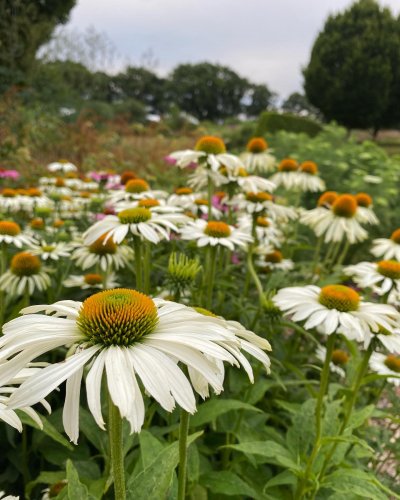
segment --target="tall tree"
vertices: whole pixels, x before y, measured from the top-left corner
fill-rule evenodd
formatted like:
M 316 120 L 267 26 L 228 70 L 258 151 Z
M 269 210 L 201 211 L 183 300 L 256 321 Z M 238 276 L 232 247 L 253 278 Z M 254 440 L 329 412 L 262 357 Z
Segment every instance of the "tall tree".
M 242 110 L 242 101 L 249 86 L 249 82 L 227 67 L 204 62 L 197 64 L 181 64 L 174 69 L 170 77 L 170 85 L 171 99 L 183 110 L 201 120 L 217 120 L 238 115 Z
M 251 85 L 248 94 L 249 99 L 250 103 L 245 106 L 245 111 L 247 115 L 253 117 L 257 117 L 261 113 L 271 107 L 274 99 L 276 97 L 274 93 L 270 91 L 266 85 L 260 84 Z
M 298 92 L 293 92 L 295 93 L 290 94 L 287 99 L 283 102 L 282 107 L 283 111 L 291 113 L 298 114 L 312 115 L 318 117 L 320 114 L 317 108 L 316 108 L 310 103 L 305 95 Z
M 350 128 L 372 128 L 376 131 L 383 126 L 395 121 L 400 105 L 398 92 L 396 97 L 394 93 L 399 86 L 400 42 L 398 21 L 393 17 L 389 9 L 380 7 L 374 0 L 359 0 L 347 10 L 334 16 L 330 16 L 326 22 L 323 30 L 318 36 L 313 47 L 309 64 L 304 71 L 305 89 L 308 100 L 315 106 L 320 109 L 327 119 L 333 119 Z
M 67 21 L 69 13 L 77 0 L 0 0 L 0 90 L 6 88 L 8 84 L 24 80 L 32 68 L 38 48 L 49 39 L 56 25 Z

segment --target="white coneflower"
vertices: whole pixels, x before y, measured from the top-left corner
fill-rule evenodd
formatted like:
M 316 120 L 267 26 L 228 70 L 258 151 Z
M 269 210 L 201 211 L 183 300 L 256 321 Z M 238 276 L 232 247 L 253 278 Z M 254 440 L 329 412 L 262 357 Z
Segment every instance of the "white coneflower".
M 341 367 L 348 363 L 349 355 L 345 351 L 338 349 L 335 350 L 333 350 L 332 355 L 331 361 L 329 365 L 331 372 L 338 374 L 341 378 L 345 378 L 346 374 L 345 370 Z M 315 355 L 320 361 L 325 362 L 327 350 L 324 346 L 319 345 L 316 350 Z
M 54 173 L 60 172 L 64 173 L 75 172 L 78 170 L 76 166 L 72 163 L 66 160 L 62 159 L 62 160 L 48 164 L 47 168 L 49 172 Z
M 19 496 L 7 495 L 6 494 L 4 491 L 0 491 L 0 499 L 3 500 L 19 500 Z
M 220 138 L 212 136 L 204 136 L 197 141 L 195 148 L 195 150 L 186 150 L 173 152 L 168 156 L 176 162 L 176 165 L 182 168 L 190 167 L 194 164 L 204 166 L 212 170 L 217 171 L 221 165 L 231 170 L 244 165 L 239 158 L 231 154 L 226 153 L 226 148 L 224 143 Z
M 151 298 L 132 289 L 113 289 L 94 294 L 83 302 L 63 301 L 52 305 L 32 306 L 22 311 L 24 315 L 5 324 L 3 328 L 4 335 L 0 340 L 0 360 L 8 359 L 0 368 L 0 379 L 4 371 L 17 373 L 27 362 L 57 347 L 68 346 L 70 354 L 63 362 L 48 366 L 28 379 L 11 395 L 8 404 L 11 409 L 32 405 L 42 399 L 66 380 L 66 395 L 63 413 L 63 422 L 65 430 L 72 441 L 77 442 L 79 431 L 80 388 L 85 364 L 91 364 L 86 381 L 87 400 L 89 408 L 97 424 L 104 430 L 105 425 L 101 410 L 101 394 L 102 378 L 105 373 L 109 395 L 122 416 L 129 421 L 132 432 L 139 432 L 143 424 L 145 411 L 143 396 L 136 377 L 140 378 L 146 391 L 167 411 L 171 412 L 177 404 L 190 413 L 196 412 L 196 403 L 192 388 L 184 373 L 178 365 L 179 362 L 194 369 L 204 377 L 217 394 L 224 388 L 213 363 L 207 357 L 235 364 L 241 363 L 240 340 L 230 329 L 224 328 L 220 321 L 180 304 Z M 47 314 L 34 314 L 43 311 Z
M 156 199 L 163 199 L 167 197 L 167 192 L 158 190 L 157 191 L 151 190 L 150 185 L 143 179 L 130 179 L 126 184 L 124 190 L 111 191 L 108 198 L 111 203 L 119 203 L 125 201 L 125 202 L 143 199 L 147 198 Z
M 400 228 L 392 232 L 391 238 L 380 238 L 373 240 L 373 246 L 371 250 L 372 254 L 377 257 L 381 257 L 386 260 L 394 259 L 400 262 Z
M 197 221 L 189 222 L 181 231 L 181 238 L 185 240 L 191 240 L 196 241 L 198 247 L 211 246 L 223 246 L 233 251 L 237 247 L 245 247 L 254 240 L 252 236 L 240 230 L 221 221 L 206 221 L 202 219 L 195 220 Z
M 193 204 L 187 208 L 187 211 L 200 217 L 208 215 L 209 208 L 209 204 L 208 200 L 203 197 L 196 197 Z M 210 210 L 212 218 L 216 219 L 220 219 L 222 216 L 222 212 L 216 207 L 212 205 Z
M 46 241 L 42 241 L 40 245 L 30 245 L 29 251 L 34 255 L 38 255 L 43 261 L 52 260 L 57 261 L 63 258 L 69 257 L 71 252 L 70 246 L 68 244 L 60 242 L 56 242 L 48 244 Z
M 367 331 L 365 337 L 364 346 L 365 350 L 369 345 L 372 339 L 375 338 L 391 353 L 400 354 L 400 327 L 396 327 L 391 333 L 385 329 L 381 327 L 377 332 L 373 332 Z
M 253 222 L 255 225 L 256 237 L 260 245 L 276 247 L 281 247 L 284 237 L 282 232 L 276 225 L 273 220 L 267 218 L 260 215 L 256 217 L 254 221 L 253 221 L 253 217 L 248 214 L 243 214 L 238 217 L 238 228 L 244 232 L 251 234 L 253 227 Z
M 383 260 L 376 263 L 368 262 L 364 262 L 354 265 L 348 266 L 343 270 L 346 275 L 351 276 L 355 283 L 362 288 L 370 288 L 376 293 L 381 296 L 393 291 L 395 295 L 400 295 L 400 262 L 389 260 Z
M 301 287 L 290 287 L 281 289 L 273 299 L 274 303 L 283 311 L 284 315 L 290 317 L 293 322 L 304 322 L 304 329 L 316 328 L 321 333 L 326 334 L 341 333 L 351 340 L 365 341 L 366 331 L 378 332 L 381 327 L 392 333 L 397 326 L 400 316 L 398 312 L 390 305 L 364 302 L 356 291 L 346 286 L 340 285 L 328 285 L 322 288 L 311 285 Z
M 367 238 L 368 234 L 361 226 L 357 219 L 357 203 L 354 196 L 347 194 L 342 194 L 333 203 L 330 209 L 321 214 L 318 221 L 311 226 L 317 236 L 324 236 L 325 243 L 334 242 L 340 242 L 345 239 L 351 244 L 361 241 Z
M 18 248 L 22 248 L 22 246 L 28 246 L 33 244 L 36 242 L 34 238 L 21 232 L 21 227 L 16 223 L 12 221 L 8 221 L 2 220 L 0 223 L 0 245 L 13 245 Z
M 356 193 L 355 197 L 358 205 L 357 216 L 360 223 L 365 224 L 378 225 L 379 221 L 377 217 L 372 208 L 373 202 L 372 197 L 366 193 Z
M 82 290 L 95 289 L 102 289 L 113 288 L 119 286 L 119 284 L 114 273 L 109 273 L 106 277 L 102 277 L 100 274 L 94 273 L 90 273 L 83 275 L 70 275 L 63 283 L 64 287 L 71 288 L 81 288 Z
M 400 384 L 400 357 L 392 354 L 387 355 L 380 353 L 374 352 L 371 356 L 369 363 L 371 370 L 381 375 L 393 375 L 393 377 L 386 378 L 388 382 L 393 384 L 398 387 Z
M 87 246 L 93 243 L 100 237 L 107 233 L 105 241 L 111 238 L 115 243 L 119 244 L 130 234 L 137 236 L 156 244 L 164 239 L 168 240 L 171 231 L 179 232 L 178 225 L 184 224 L 188 221 L 188 217 L 183 214 L 178 212 L 172 213 L 163 213 L 160 209 L 164 208 L 156 206 L 152 208 L 139 207 L 129 208 L 120 211 L 117 216 L 112 215 L 106 216 L 103 220 L 99 221 L 89 228 L 84 234 L 84 242 Z
M 319 197 L 316 208 L 302 211 L 300 218 L 300 222 L 314 229 L 315 226 L 325 217 L 332 205 L 337 199 L 339 196 L 337 192 L 333 191 L 327 191 Z
M 188 178 L 188 186 L 193 189 L 197 191 L 204 189 L 208 184 L 211 179 L 213 186 L 219 187 L 229 182 L 228 178 L 220 173 L 220 170 L 216 171 L 209 169 L 200 166 L 195 169 L 195 171 L 190 174 Z M 219 169 L 223 168 L 227 167 L 219 167 Z
M 325 183 L 318 175 L 318 168 L 316 163 L 311 161 L 305 161 L 300 165 L 298 173 L 298 186 L 300 191 L 307 192 L 314 192 L 323 191 L 325 188 Z
M 267 151 L 268 145 L 264 139 L 260 137 L 253 137 L 248 143 L 246 147 L 247 151 L 239 156 L 240 157 L 245 167 L 249 172 L 262 173 L 266 173 L 273 172 L 275 169 L 276 160 L 274 156 Z
M 264 192 L 248 192 L 244 194 L 240 194 L 232 200 L 232 205 L 237 207 L 241 210 L 253 215 L 256 214 L 269 217 L 275 221 L 285 222 L 296 219 L 298 218 L 298 214 L 295 208 L 289 206 L 285 206 L 274 202 L 271 194 Z
M 0 194 L 0 210 L 2 213 L 13 212 L 18 212 L 21 208 L 21 198 L 18 194 L 16 190 L 9 188 L 4 188 Z
M 278 270 L 283 271 L 291 271 L 294 267 L 294 262 L 290 259 L 285 259 L 281 251 L 263 246 L 259 246 L 255 248 L 254 252 L 258 257 L 255 262 L 260 268 L 266 272 L 274 271 Z
M 116 245 L 112 239 L 105 240 L 107 235 L 104 234 L 90 245 L 81 245 L 77 246 L 73 253 L 71 258 L 75 261 L 77 266 L 84 270 L 97 266 L 104 272 L 111 268 L 116 269 L 127 267 L 133 258 L 133 251 L 128 245 Z
M 31 296 L 36 290 L 43 291 L 50 287 L 50 278 L 48 274 L 41 269 L 41 263 L 38 257 L 29 252 L 19 252 L 13 256 L 10 266 L 10 269 L 0 277 L 0 289 L 7 292 L 12 296 L 22 295 L 26 292 Z
M 188 187 L 179 187 L 181 188 L 176 188 L 174 193 L 169 196 L 167 200 L 167 205 L 179 207 L 185 209 L 189 209 L 193 204 L 197 195 L 194 193 L 192 188 Z
M 301 181 L 299 173 L 299 165 L 297 161 L 291 158 L 287 158 L 282 160 L 278 166 L 278 172 L 271 177 L 271 181 L 275 183 L 279 187 L 281 186 L 288 190 L 299 190 L 301 185 Z

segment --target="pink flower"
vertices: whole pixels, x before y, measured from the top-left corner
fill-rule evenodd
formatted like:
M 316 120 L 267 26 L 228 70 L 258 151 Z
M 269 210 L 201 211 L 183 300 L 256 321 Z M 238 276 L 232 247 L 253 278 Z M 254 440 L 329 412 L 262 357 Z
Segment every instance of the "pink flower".
M 177 162 L 174 158 L 170 156 L 166 156 L 165 158 L 164 156 L 164 160 L 167 164 L 171 165 L 175 165 Z
M 16 170 L 8 170 L 0 169 L 0 178 L 9 178 L 15 180 L 17 180 L 20 176 L 19 172 Z

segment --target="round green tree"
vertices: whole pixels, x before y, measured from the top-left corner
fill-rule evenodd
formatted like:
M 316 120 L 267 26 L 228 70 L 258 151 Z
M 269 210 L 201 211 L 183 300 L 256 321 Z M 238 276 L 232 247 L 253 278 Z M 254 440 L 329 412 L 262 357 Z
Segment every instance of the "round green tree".
M 384 126 L 396 124 L 400 119 L 400 93 L 398 89 L 400 82 L 400 34 L 399 21 L 395 19 L 389 9 L 380 7 L 374 0 L 359 0 L 346 11 L 329 17 L 322 32 L 318 36 L 313 46 L 309 65 L 304 69 L 305 89 L 308 100 L 322 112 L 328 120 L 335 120 L 350 128 L 372 128 L 375 132 Z

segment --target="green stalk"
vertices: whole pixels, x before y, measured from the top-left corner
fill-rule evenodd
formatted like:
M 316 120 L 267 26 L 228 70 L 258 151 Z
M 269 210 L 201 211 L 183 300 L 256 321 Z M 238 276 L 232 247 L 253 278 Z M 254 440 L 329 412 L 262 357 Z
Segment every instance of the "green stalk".
M 2 275 L 6 272 L 7 266 L 7 247 L 6 243 L 3 242 L 1 245 L 0 264 L 0 275 Z M 0 291 L 0 333 L 4 322 L 5 314 L 6 303 L 5 300 L 5 293 L 2 291 Z
M 150 243 L 145 241 L 144 246 L 144 256 L 143 269 L 144 277 L 143 290 L 145 294 L 149 294 L 150 292 L 150 282 L 151 260 L 151 250 Z
M 136 286 L 137 291 L 143 291 L 142 265 L 142 248 L 140 236 L 134 235 L 133 238 L 133 242 L 135 258 L 135 266 Z
M 210 310 L 212 309 L 213 290 L 214 286 L 216 268 L 217 260 L 217 246 L 209 246 L 208 251 L 207 281 L 206 308 Z
M 317 245 L 316 246 L 314 255 L 313 260 L 312 268 L 312 272 L 315 273 L 316 271 L 319 260 L 319 257 L 323 241 L 323 236 L 320 236 L 317 241 Z
M 350 395 L 345 401 L 345 408 L 344 417 L 337 436 L 342 436 L 346 428 L 351 416 L 363 378 L 368 368 L 369 360 L 374 350 L 374 345 L 375 343 L 372 339 L 365 353 L 358 369 L 357 375 L 351 391 L 350 390 Z M 325 459 L 318 479 L 321 480 L 339 443 L 337 440 L 333 444 Z
M 179 440 L 179 462 L 178 485 L 178 493 L 177 500 L 184 500 L 186 495 L 187 457 L 187 442 L 189 426 L 189 421 L 190 417 L 189 413 L 182 409 L 180 413 Z
M 126 500 L 125 474 L 124 467 L 123 447 L 122 438 L 122 421 L 119 410 L 114 404 L 109 394 L 109 444 L 110 450 L 111 468 L 114 484 L 115 500 Z
M 307 487 L 307 483 L 311 474 L 314 463 L 321 446 L 322 430 L 322 420 L 323 400 L 328 386 L 330 369 L 330 363 L 336 337 L 336 334 L 332 334 L 328 336 L 326 351 L 326 356 L 321 375 L 320 389 L 318 394 L 315 413 L 316 429 L 316 435 L 314 445 L 306 467 L 304 478 L 299 483 L 295 496 L 295 500 L 304 498 L 303 491 Z
M 350 245 L 349 241 L 347 239 L 342 250 L 342 251 L 336 262 L 337 265 L 341 265 L 344 261 L 348 252 Z
M 212 204 L 213 188 L 213 184 L 212 180 L 210 176 L 210 172 L 209 171 L 208 180 L 208 184 L 207 188 L 208 196 L 208 221 L 212 220 Z

